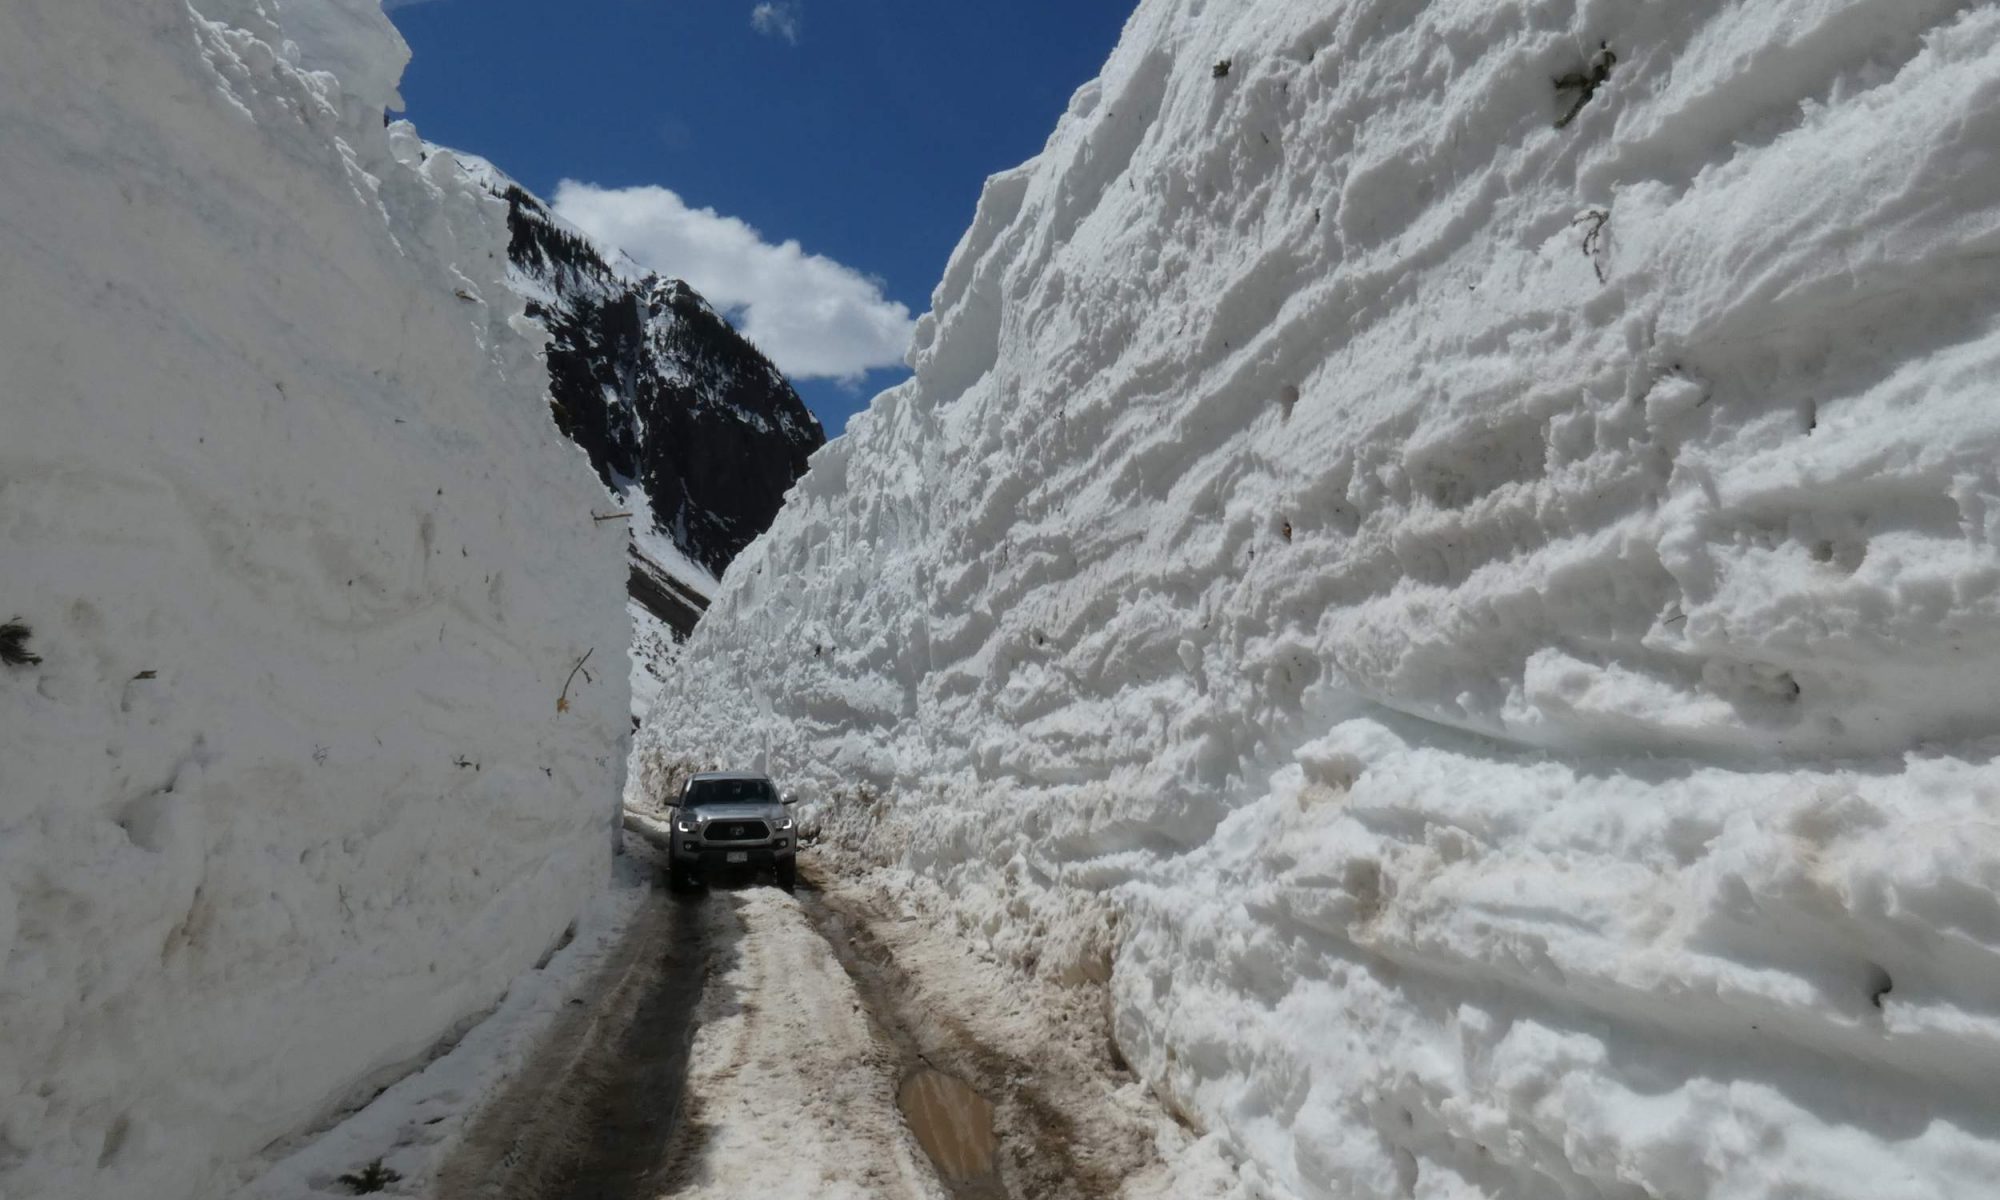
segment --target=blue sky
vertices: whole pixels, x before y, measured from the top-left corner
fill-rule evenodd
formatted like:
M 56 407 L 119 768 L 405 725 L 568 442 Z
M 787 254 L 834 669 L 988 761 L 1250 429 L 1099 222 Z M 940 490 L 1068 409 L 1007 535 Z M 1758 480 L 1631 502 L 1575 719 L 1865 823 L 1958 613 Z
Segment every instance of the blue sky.
M 1132 8 L 1127 0 L 1010 0 L 1005 4 L 917 0 L 408 0 L 389 5 L 415 56 L 402 86 L 409 115 L 427 138 L 483 155 L 602 238 L 619 242 L 648 265 L 690 278 L 787 370 L 833 434 L 881 388 L 905 377 L 892 363 L 971 216 L 982 180 L 1037 153 L 1075 88 L 1096 75 Z

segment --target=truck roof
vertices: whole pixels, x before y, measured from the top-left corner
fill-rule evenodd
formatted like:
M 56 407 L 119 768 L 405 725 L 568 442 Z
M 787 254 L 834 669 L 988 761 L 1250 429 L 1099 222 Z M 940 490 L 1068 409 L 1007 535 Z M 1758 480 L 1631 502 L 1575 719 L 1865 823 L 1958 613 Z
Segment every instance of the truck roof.
M 768 781 L 769 777 L 762 772 L 746 771 L 713 771 L 697 773 L 691 777 L 691 781 L 731 780 L 764 780 Z

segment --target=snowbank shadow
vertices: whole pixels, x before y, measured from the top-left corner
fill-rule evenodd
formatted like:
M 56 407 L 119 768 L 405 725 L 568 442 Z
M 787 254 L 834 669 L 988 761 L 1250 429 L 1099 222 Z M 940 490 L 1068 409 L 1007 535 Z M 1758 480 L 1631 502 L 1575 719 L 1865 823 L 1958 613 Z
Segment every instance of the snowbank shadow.
M 670 1191 L 682 1163 L 698 1160 L 707 1135 L 696 1114 L 687 1111 L 686 1086 L 692 1040 L 710 983 L 721 989 L 738 953 L 741 923 L 719 918 L 705 895 L 677 896 L 662 889 L 636 920 L 619 949 L 585 994 L 596 1002 L 579 1006 L 552 1031 L 509 1091 L 482 1116 L 456 1159 L 440 1176 L 439 1198 L 499 1197 L 505 1200 L 570 1200 L 648 1200 Z

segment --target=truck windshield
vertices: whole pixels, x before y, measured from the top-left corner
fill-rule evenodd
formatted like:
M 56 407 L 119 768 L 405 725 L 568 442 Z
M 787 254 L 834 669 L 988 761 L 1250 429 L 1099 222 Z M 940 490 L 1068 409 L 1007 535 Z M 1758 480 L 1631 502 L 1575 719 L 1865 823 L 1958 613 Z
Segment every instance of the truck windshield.
M 688 808 L 728 804 L 768 804 L 777 802 L 772 783 L 764 779 L 720 779 L 695 781 L 690 785 L 683 803 Z

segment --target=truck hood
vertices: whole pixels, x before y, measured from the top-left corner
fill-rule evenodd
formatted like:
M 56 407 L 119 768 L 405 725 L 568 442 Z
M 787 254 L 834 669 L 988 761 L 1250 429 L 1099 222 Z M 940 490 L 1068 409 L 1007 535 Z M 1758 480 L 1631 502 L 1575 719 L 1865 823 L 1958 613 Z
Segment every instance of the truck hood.
M 704 805 L 683 810 L 683 818 L 706 822 L 736 820 L 761 820 L 775 822 L 787 815 L 783 806 L 776 804 L 726 804 L 722 805 Z

